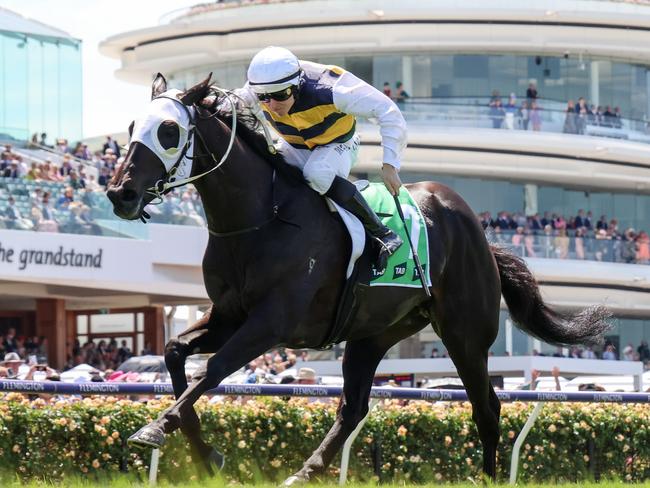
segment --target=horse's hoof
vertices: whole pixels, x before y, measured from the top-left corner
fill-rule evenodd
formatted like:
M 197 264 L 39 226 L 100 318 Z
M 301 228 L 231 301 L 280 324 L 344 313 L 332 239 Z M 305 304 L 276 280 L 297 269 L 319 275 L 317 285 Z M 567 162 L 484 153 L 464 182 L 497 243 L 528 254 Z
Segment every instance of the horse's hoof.
M 296 486 L 300 485 L 305 484 L 309 481 L 308 479 L 302 476 L 297 475 L 293 475 L 286 479 L 282 485 L 283 487 Z
M 135 445 L 143 447 L 161 448 L 165 441 L 165 434 L 160 428 L 147 425 L 139 430 L 128 438 L 127 442 L 131 445 Z
M 208 455 L 204 460 L 204 466 L 209 476 L 214 476 L 216 472 L 222 470 L 225 463 L 225 456 L 217 450 L 213 448 Z

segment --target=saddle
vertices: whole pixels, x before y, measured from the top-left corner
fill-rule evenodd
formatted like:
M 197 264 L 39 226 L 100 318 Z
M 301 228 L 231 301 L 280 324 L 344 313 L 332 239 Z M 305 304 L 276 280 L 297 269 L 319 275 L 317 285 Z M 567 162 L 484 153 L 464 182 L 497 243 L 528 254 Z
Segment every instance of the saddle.
M 389 258 L 387 267 L 380 272 L 373 267 L 377 251 L 372 240 L 367 236 L 361 224 L 355 216 L 341 208 L 328 198 L 330 208 L 338 212 L 350 235 L 352 243 L 352 250 L 346 276 L 346 281 L 338 303 L 336 316 L 327 339 L 320 349 L 327 349 L 343 340 L 354 319 L 363 295 L 373 286 L 390 286 L 416 288 L 422 288 L 419 276 L 406 235 L 405 227 L 398 214 L 393 197 L 382 184 L 362 180 L 354 183 L 382 222 L 399 235 L 405 243 Z M 429 260 L 428 234 L 424 218 L 417 204 L 406 188 L 402 187 L 399 199 L 413 243 L 417 249 L 428 286 L 432 284 L 427 271 Z

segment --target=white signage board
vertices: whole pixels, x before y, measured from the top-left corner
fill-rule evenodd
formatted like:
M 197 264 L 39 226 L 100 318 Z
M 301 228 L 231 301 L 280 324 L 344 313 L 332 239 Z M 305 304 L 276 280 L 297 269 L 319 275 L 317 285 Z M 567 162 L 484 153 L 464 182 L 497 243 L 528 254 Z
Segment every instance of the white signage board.
M 29 231 L 0 230 L 0 279 L 22 279 L 32 282 L 41 278 L 44 282 L 68 281 L 83 281 L 112 282 L 129 281 L 148 282 L 152 277 L 151 241 L 58 233 L 44 233 Z

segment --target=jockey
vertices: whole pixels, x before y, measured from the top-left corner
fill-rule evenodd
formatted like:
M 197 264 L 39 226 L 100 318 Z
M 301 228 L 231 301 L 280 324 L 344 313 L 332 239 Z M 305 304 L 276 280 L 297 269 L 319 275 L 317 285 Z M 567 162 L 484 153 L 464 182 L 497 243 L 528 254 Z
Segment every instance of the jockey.
M 248 69 L 246 86 L 236 92 L 257 111 L 258 120 L 267 119 L 281 135 L 277 147 L 288 163 L 300 167 L 308 184 L 317 192 L 328 197 L 360 219 L 367 233 L 379 244 L 378 270 L 385 269 L 388 257 L 402 245 L 401 238 L 383 224 L 354 185 L 347 178 L 356 159 L 360 142 L 356 130 L 356 117 L 372 118 L 378 121 L 382 138 L 383 158 L 382 176 L 387 189 L 393 195 L 397 195 L 402 184 L 398 174 L 401 153 L 406 144 L 406 125 L 403 116 L 393 101 L 378 90 L 340 67 L 301 61 L 287 49 L 276 47 L 267 47 L 254 56 Z M 264 118 L 259 112 L 259 104 L 264 112 Z

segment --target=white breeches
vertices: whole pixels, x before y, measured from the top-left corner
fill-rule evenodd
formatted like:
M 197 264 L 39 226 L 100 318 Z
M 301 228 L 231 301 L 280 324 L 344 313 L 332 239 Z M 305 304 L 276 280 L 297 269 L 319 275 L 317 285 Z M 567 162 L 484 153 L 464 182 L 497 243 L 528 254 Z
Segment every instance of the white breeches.
M 343 143 L 334 143 L 317 147 L 311 151 L 304 149 L 296 149 L 280 137 L 277 146 L 278 150 L 282 153 L 288 163 L 301 169 L 305 178 L 311 187 L 320 194 L 324 194 L 330 188 L 335 176 L 347 178 L 357 159 L 360 139 L 356 133 L 352 138 Z

